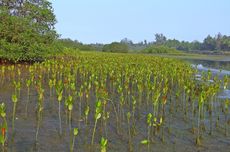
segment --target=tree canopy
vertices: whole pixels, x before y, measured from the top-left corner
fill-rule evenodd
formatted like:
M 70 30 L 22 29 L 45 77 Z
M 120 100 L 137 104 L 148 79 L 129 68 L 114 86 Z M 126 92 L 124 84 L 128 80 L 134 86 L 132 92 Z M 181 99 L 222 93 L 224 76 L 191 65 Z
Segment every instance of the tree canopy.
M 49 52 L 54 51 L 55 49 L 53 44 L 58 35 L 57 34 L 54 28 L 55 22 L 56 24 L 56 19 L 52 8 L 51 3 L 46 0 L 0 0 L 0 21 L 1 19 L 0 26 L 0 53 L 1 57 L 13 60 L 33 60 L 43 56 Z

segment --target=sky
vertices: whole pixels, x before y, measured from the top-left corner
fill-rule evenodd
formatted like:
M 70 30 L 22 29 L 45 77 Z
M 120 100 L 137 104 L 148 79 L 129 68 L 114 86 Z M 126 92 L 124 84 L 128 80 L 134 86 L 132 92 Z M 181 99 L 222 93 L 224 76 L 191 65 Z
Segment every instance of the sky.
M 195 40 L 202 41 L 208 35 L 214 36 L 219 32 L 226 35 L 230 35 L 230 0 L 51 0 L 57 20 L 56 29 L 62 38 L 70 38 L 85 43 L 110 43 L 115 41 L 119 41 L 124 38 L 130 39 L 134 42 L 138 42 L 146 40 L 149 41 L 154 41 L 156 33 L 162 33 L 168 38 L 172 39 L 175 38 L 179 40 L 191 41 Z

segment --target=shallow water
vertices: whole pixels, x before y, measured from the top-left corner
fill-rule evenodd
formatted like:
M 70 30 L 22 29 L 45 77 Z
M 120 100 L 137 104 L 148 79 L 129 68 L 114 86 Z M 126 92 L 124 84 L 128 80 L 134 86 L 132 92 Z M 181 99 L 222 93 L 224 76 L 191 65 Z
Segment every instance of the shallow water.
M 216 72 L 222 70 L 230 71 L 230 59 L 221 61 L 207 60 L 200 60 L 196 59 L 196 60 L 189 59 L 184 60 L 194 65 L 199 65 L 203 66 L 199 68 L 201 68 L 206 67 L 204 68 L 209 68 L 217 70 Z
M 218 98 L 224 99 L 228 99 L 226 98 L 230 99 L 230 90 L 226 89 L 222 91 L 218 96 Z
M 215 76 L 217 75 L 222 80 L 225 75 L 230 76 L 230 71 L 229 66 L 230 68 L 230 62 L 229 60 L 225 61 L 215 61 L 197 60 L 189 60 L 189 62 L 192 62 L 192 67 L 198 69 L 198 71 L 202 72 L 203 71 L 205 72 L 210 71 L 214 77 Z M 230 86 L 228 86 L 228 88 L 224 90 L 224 89 L 219 93 L 218 98 L 225 99 L 230 99 L 230 92 L 229 88 Z M 196 75 L 197 80 L 200 80 L 201 74 L 201 73 Z M 209 80 L 209 82 L 213 82 L 213 80 Z
M 38 137 L 38 143 L 35 145 L 36 122 L 37 124 L 36 110 L 38 99 L 38 95 L 35 88 L 31 89 L 29 105 L 28 106 L 28 117 L 25 117 L 25 106 L 27 99 L 27 90 L 25 84 L 22 87 L 21 96 L 17 105 L 15 127 L 16 133 L 13 140 L 11 120 L 12 118 L 12 106 L 11 96 L 14 91 L 11 80 L 6 80 L 1 82 L 0 95 L 0 100 L 6 102 L 7 106 L 7 117 L 9 128 L 7 147 L 8 151 L 15 152 L 25 152 L 29 151 L 44 152 L 62 152 L 69 151 L 70 139 L 69 126 L 66 122 L 67 119 L 64 107 L 64 103 L 63 101 L 61 110 L 62 118 L 63 136 L 59 136 L 58 131 L 59 124 L 58 113 L 58 104 L 55 89 L 50 97 L 48 82 L 44 82 L 45 95 L 43 115 L 42 117 L 41 126 Z M 152 139 L 153 143 L 150 146 L 151 152 L 210 152 L 225 151 L 230 148 L 230 136 L 225 136 L 224 129 L 225 119 L 224 114 L 221 110 L 222 99 L 220 99 L 214 104 L 217 111 L 213 114 L 214 120 L 213 124 L 211 125 L 214 129 L 213 134 L 209 136 L 209 122 L 208 113 L 207 111 L 203 122 L 206 126 L 205 130 L 203 131 L 202 146 L 196 146 L 195 142 L 196 134 L 192 133 L 192 129 L 197 130 L 196 126 L 197 120 L 197 110 L 194 118 L 191 112 L 192 101 L 188 103 L 188 115 L 185 116 L 182 105 L 175 105 L 179 99 L 177 99 L 174 95 L 171 100 L 167 102 L 165 124 L 155 135 L 152 135 Z M 150 112 L 152 112 L 152 105 L 140 105 L 139 113 L 135 111 L 135 128 L 133 127 L 134 121 L 128 127 L 126 115 L 121 121 L 119 134 L 116 130 L 116 121 L 115 112 L 111 103 L 108 103 L 107 109 L 111 113 L 107 123 L 108 152 L 123 152 L 128 151 L 139 152 L 143 152 L 147 151 L 147 146 L 139 144 L 141 140 L 146 139 L 147 134 L 146 115 Z M 79 98 L 76 98 L 75 101 L 73 113 L 72 127 L 79 127 L 79 134 L 76 138 L 75 145 L 75 151 L 80 152 L 100 152 L 99 142 L 103 133 L 103 126 L 102 121 L 99 121 L 95 138 L 95 145 L 90 145 L 92 130 L 94 123 L 94 111 L 91 111 L 89 117 L 89 124 L 85 125 L 79 115 L 79 105 L 78 107 Z M 90 109 L 93 109 L 95 105 L 95 94 L 91 92 L 89 102 Z M 131 127 L 132 141 L 132 150 L 128 149 L 129 145 L 128 128 Z M 115 93 L 113 93 L 114 97 L 113 98 L 115 103 L 119 103 L 119 96 Z M 131 111 L 129 106 L 124 107 L 124 112 Z M 26 79 L 27 75 L 24 72 L 22 76 L 22 82 Z M 214 125 L 219 115 L 219 126 Z M 143 93 L 142 101 L 146 101 L 146 95 Z M 164 130 L 164 143 L 161 139 Z M 170 113 L 170 106 L 175 107 Z M 86 107 L 84 101 L 82 104 L 82 108 Z M 133 92 L 132 95 L 136 96 L 138 92 Z M 229 94 L 228 90 L 223 96 L 225 96 Z M 230 124 L 228 124 L 228 133 L 230 130 Z

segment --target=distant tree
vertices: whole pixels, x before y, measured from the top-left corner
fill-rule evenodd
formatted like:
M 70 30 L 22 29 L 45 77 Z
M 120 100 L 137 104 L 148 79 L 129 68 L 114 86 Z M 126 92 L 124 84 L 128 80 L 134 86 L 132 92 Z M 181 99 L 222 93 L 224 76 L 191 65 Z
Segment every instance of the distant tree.
M 150 53 L 165 54 L 175 54 L 180 53 L 182 52 L 178 51 L 175 49 L 160 45 L 151 45 L 146 48 L 142 50 L 141 49 L 141 53 Z
M 203 49 L 207 50 L 211 50 L 211 51 L 215 50 L 216 46 L 216 42 L 214 38 L 213 38 L 209 35 L 204 39 L 203 44 Z
M 159 33 L 155 34 L 155 38 L 156 44 L 160 45 L 164 44 L 167 40 L 167 38 L 162 34 L 157 34 Z
M 214 49 L 219 50 L 221 49 L 221 41 L 223 37 L 221 33 L 218 33 L 215 37 L 216 44 L 216 48 Z
M 129 49 L 128 48 L 127 44 L 115 42 L 113 42 L 113 43 L 105 45 L 104 46 L 102 50 L 103 52 L 107 52 L 122 53 L 127 53 Z
M 26 60 L 35 59 L 44 55 L 41 55 L 48 52 L 54 50 L 55 45 L 53 45 L 55 40 L 58 36 L 54 28 L 56 21 L 51 4 L 51 3 L 46 0 L 0 0 L 0 53 L 8 58 L 16 58 L 19 60 Z
M 230 51 L 230 36 L 228 36 L 224 35 L 221 40 L 221 42 L 220 49 L 224 51 Z
M 144 40 L 144 45 L 147 45 L 147 40 Z
M 125 38 L 121 40 L 120 43 L 123 43 L 128 45 L 132 45 L 133 44 L 132 40 L 128 39 L 129 38 Z
M 201 44 L 200 42 L 195 40 L 195 42 L 194 40 L 191 44 L 190 50 L 201 50 L 202 46 L 202 42 Z
M 179 41 L 175 39 L 170 40 L 172 39 L 170 39 L 166 41 L 164 45 L 171 48 L 176 48 L 177 49 L 180 45 L 180 41 Z

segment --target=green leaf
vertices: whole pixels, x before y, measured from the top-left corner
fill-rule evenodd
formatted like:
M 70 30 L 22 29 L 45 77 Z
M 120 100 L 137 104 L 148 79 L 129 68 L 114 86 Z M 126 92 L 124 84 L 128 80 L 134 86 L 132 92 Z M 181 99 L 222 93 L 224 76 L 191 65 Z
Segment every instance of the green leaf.
M 140 143 L 145 145 L 149 143 L 149 142 L 146 138 L 144 141 L 143 139 Z
M 97 113 L 95 117 L 97 120 L 101 118 L 101 113 Z
M 15 94 L 13 94 L 12 96 L 12 100 L 15 104 L 18 100 L 17 95 Z
M 71 111 L 73 108 L 73 104 L 69 104 L 68 106 L 68 110 Z
M 73 130 L 74 136 L 77 136 L 79 131 L 78 128 L 74 128 L 74 132 Z
M 108 142 L 108 140 L 103 137 L 102 136 L 101 141 L 100 143 L 101 147 L 106 147 L 106 146 Z

